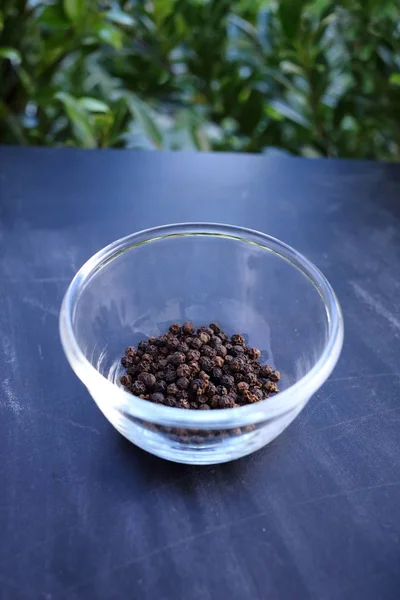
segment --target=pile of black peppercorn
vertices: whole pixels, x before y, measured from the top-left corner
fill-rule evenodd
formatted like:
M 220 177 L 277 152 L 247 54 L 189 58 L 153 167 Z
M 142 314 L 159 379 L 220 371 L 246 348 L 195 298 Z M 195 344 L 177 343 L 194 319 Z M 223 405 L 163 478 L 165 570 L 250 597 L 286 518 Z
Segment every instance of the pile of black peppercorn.
M 141 341 L 137 347 L 128 347 L 121 362 L 127 373 L 119 379 L 125 389 L 138 397 L 159 404 L 187 409 L 196 409 L 205 410 L 237 407 L 258 402 L 279 391 L 276 383 L 280 378 L 280 373 L 268 365 L 263 365 L 259 362 L 260 350 L 246 346 L 244 335 L 235 334 L 230 337 L 222 331 L 217 323 L 199 327 L 196 331 L 192 322 L 186 322 L 182 326 L 176 323 L 170 326 L 169 333 Z

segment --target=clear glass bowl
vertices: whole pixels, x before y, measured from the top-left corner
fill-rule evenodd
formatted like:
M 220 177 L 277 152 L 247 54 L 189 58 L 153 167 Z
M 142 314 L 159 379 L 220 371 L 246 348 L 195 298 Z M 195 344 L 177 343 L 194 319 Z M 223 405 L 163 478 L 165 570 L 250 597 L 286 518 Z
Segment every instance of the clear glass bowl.
M 60 313 L 61 340 L 67 357 L 74 371 L 86 386 L 103 413 L 120 433 L 144 450 L 169 460 L 192 464 L 208 464 L 224 462 L 249 454 L 269 443 L 287 427 L 331 373 L 339 357 L 343 340 L 343 325 L 340 307 L 331 286 L 316 267 L 288 245 L 265 234 L 237 227 L 214 224 L 180 224 L 160 227 L 133 234 L 117 241 L 97 253 L 80 269 L 67 290 Z M 170 323 L 191 320 L 197 326 L 217 321 L 228 334 L 240 332 L 247 336 L 247 343 L 262 350 L 262 360 L 281 371 L 280 393 L 258 403 L 238 408 L 206 411 L 187 410 L 153 404 L 127 393 L 118 382 L 123 370 L 119 362 L 126 346 L 138 344 L 144 338 L 166 332 Z

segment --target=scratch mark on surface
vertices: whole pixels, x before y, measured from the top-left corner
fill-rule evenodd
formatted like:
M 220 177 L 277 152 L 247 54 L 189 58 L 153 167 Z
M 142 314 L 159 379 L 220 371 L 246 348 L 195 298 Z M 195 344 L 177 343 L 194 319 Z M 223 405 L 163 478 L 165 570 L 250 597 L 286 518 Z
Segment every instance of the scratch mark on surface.
M 37 347 L 38 347 L 38 351 L 40 359 L 43 360 L 43 354 L 41 344 L 38 344 Z
M 3 350 L 4 354 L 4 363 L 8 364 L 13 365 L 16 359 L 16 356 L 14 346 L 12 342 L 8 337 L 4 335 L 2 339 Z
M 321 407 L 325 405 L 327 403 L 339 392 L 335 391 L 319 401 L 317 399 L 317 401 L 314 407 L 308 411 L 304 416 L 303 414 L 303 418 L 302 422 L 303 426 L 307 424 L 312 416 L 314 415 L 314 413 L 321 409 Z
M 3 390 L 6 400 L 2 405 L 11 409 L 14 414 L 18 416 L 20 412 L 24 411 L 24 407 L 19 403 L 10 383 L 10 378 L 6 378 L 1 382 L 1 386 Z
M 58 312 L 55 308 L 49 307 L 47 307 L 35 298 L 26 297 L 22 299 L 24 303 L 29 305 L 40 310 L 46 315 L 50 315 L 58 317 Z
M 100 432 L 96 429 L 88 425 L 79 423 L 72 420 L 68 420 L 67 423 L 77 428 L 90 431 L 99 435 L 100 435 Z
M 268 514 L 271 509 L 269 509 L 240 519 L 215 526 L 198 533 L 180 539 L 175 542 L 168 544 L 130 560 L 122 563 L 117 564 L 106 570 L 102 575 L 113 573 L 121 569 L 127 568 L 137 563 L 148 559 L 170 550 L 173 550 L 187 543 L 216 532 L 243 524 L 259 518 Z M 355 492 L 382 488 L 386 487 L 399 485 L 400 481 L 361 487 L 332 494 L 321 496 L 291 505 L 291 507 L 296 507 L 314 503 L 327 499 L 343 496 Z M 80 582 L 67 589 L 71 592 L 90 584 L 94 580 L 92 578 L 82 582 Z
M 360 285 L 355 282 L 350 282 L 357 296 L 363 300 L 366 304 L 382 317 L 386 319 L 391 325 L 400 331 L 400 321 L 374 297 L 370 293 L 363 289 Z
M 388 414 L 400 410 L 400 407 L 396 407 L 388 410 L 375 413 L 370 413 L 366 415 L 342 421 L 338 423 L 322 427 L 323 428 L 316 429 L 316 431 L 323 431 L 335 428 L 340 426 L 354 423 L 362 421 L 373 417 L 375 418 L 379 416 Z
M 362 486 L 347 490 L 331 494 L 327 494 L 296 503 L 291 505 L 291 508 L 317 503 L 324 500 L 336 498 L 361 491 L 365 491 L 400 485 L 400 481 L 386 483 L 376 484 L 369 486 Z
M 27 278 L 8 278 L 9 283 L 23 283 L 27 284 L 38 283 L 68 283 L 72 280 L 73 276 L 72 274 L 70 277 L 66 276 L 54 277 L 35 277 L 31 279 Z
M 400 373 L 396 373 L 390 372 L 392 373 L 384 373 L 372 374 L 358 375 L 342 377 L 333 378 L 329 379 L 327 383 L 337 382 L 349 380 L 353 380 L 374 379 L 378 377 L 400 377 Z

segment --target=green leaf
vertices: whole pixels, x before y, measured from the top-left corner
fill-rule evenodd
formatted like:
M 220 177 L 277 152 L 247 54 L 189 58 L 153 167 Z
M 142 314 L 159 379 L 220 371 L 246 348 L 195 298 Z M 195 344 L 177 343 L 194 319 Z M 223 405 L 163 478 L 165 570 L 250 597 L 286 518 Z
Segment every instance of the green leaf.
M 103 23 L 97 25 L 95 29 L 96 34 L 99 39 L 103 42 L 112 46 L 117 49 L 120 49 L 122 46 L 122 35 L 120 30 L 115 26 L 110 23 L 103 22 Z
M 70 27 L 70 22 L 69 18 L 66 18 L 66 13 L 59 4 L 57 5 L 51 5 L 45 6 L 37 18 L 37 20 L 39 23 L 56 30 L 64 30 Z
M 304 77 L 304 73 L 303 69 L 299 66 L 290 61 L 281 61 L 280 66 L 281 70 L 285 73 L 297 75 Z
M 11 62 L 13 66 L 18 66 L 20 65 L 22 61 L 21 54 L 16 50 L 12 48 L 4 47 L 0 47 L 0 58 L 7 59 Z
M 63 4 L 65 13 L 68 17 L 73 23 L 79 23 L 83 18 L 85 14 L 87 9 L 86 4 L 86 0 L 63 0 Z
M 89 97 L 81 97 L 78 101 L 81 107 L 86 110 L 90 112 L 97 113 L 106 113 L 110 111 L 108 105 L 101 101 L 95 98 Z
M 113 9 L 105 12 L 105 17 L 110 21 L 116 24 L 130 27 L 135 24 L 135 20 L 129 15 L 123 11 L 117 9 Z
M 303 6 L 305 4 L 305 0 L 279 0 L 279 4 L 278 13 L 282 28 L 287 37 L 292 40 L 296 37 L 300 23 Z
M 284 101 L 277 100 L 273 100 L 269 102 L 269 106 L 273 108 L 277 113 L 298 124 L 306 128 L 310 128 L 311 126 L 309 120 L 304 117 L 301 113 L 297 111 Z
M 159 27 L 165 20 L 174 10 L 175 0 L 154 0 L 154 19 Z
M 389 81 L 390 83 L 396 85 L 400 86 L 400 73 L 394 73 L 390 76 Z
M 160 149 L 162 146 L 162 134 L 155 122 L 150 110 L 147 105 L 131 92 L 127 97 L 127 100 L 130 111 L 140 124 L 143 130 L 156 147 Z
M 65 108 L 68 117 L 71 122 L 76 137 L 83 147 L 94 148 L 97 146 L 95 137 L 93 132 L 93 128 L 88 114 L 84 108 L 80 105 L 79 101 L 68 93 L 58 92 L 55 96 L 55 98 L 62 102 Z

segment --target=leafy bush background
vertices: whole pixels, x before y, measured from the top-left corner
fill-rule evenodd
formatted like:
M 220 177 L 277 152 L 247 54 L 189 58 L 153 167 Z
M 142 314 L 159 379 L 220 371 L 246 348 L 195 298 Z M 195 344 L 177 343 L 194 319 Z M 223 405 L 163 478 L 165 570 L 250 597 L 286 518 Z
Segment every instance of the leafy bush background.
M 58 0 L 48 1 L 2 0 L 0 11 L 0 130 L 2 143 L 102 147 L 185 148 L 293 153 L 308 156 L 352 157 L 400 160 L 400 3 L 390 0 L 307 1 L 295 0 L 128 0 L 96 2 L 91 0 Z

